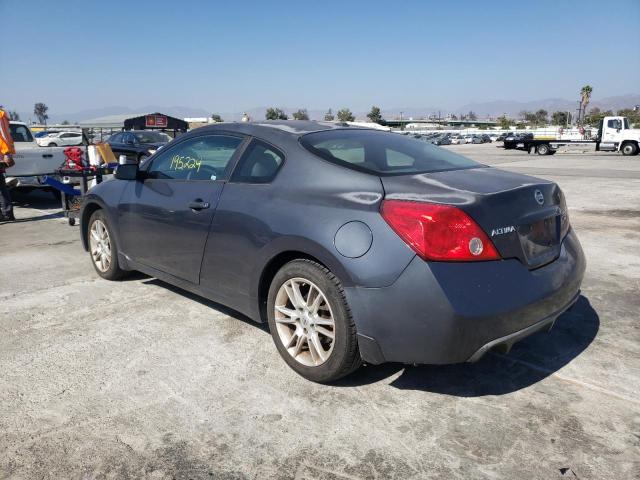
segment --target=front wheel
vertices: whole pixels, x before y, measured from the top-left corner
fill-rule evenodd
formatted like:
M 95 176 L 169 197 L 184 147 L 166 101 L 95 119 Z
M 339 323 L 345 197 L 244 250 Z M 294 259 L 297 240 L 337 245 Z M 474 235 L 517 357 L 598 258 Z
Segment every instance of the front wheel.
M 56 147 L 59 146 L 55 143 L 51 143 L 47 146 L 52 147 Z
M 299 258 L 288 263 L 281 268 L 272 281 L 267 300 L 269 325 L 272 336 L 280 355 L 291 368 L 303 377 L 316 382 L 328 382 L 344 377 L 359 367 L 361 363 L 357 342 L 355 326 L 340 282 L 327 268 L 313 261 Z
M 624 144 L 621 149 L 622 154 L 626 156 L 630 156 L 638 154 L 638 145 L 634 143 L 628 143 Z
M 88 226 L 88 230 L 89 250 L 94 268 L 100 277 L 110 280 L 116 280 L 124 276 L 126 272 L 120 268 L 118 261 L 118 250 L 111 226 L 102 210 L 97 210 L 91 215 Z

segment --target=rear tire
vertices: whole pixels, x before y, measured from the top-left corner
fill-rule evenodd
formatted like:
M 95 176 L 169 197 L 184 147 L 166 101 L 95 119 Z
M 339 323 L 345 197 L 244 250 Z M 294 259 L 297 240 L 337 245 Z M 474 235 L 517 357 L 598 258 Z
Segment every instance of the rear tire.
M 59 146 L 55 143 L 51 143 L 47 146 L 52 147 L 56 147 Z
M 628 143 L 623 144 L 621 148 L 622 155 L 629 156 L 637 155 L 638 153 L 638 145 L 634 143 L 630 142 L 626 142 Z
M 537 146 L 537 151 L 538 155 L 547 155 L 549 154 L 551 150 L 549 145 L 547 144 L 541 144 Z
M 127 272 L 120 268 L 118 260 L 118 247 L 111 227 L 103 210 L 96 210 L 91 216 L 88 225 L 87 235 L 89 247 L 89 251 L 92 263 L 98 275 L 107 280 L 117 280 L 125 276 Z
M 333 381 L 343 377 L 357 369 L 361 364 L 356 335 L 356 328 L 340 282 L 334 274 L 322 265 L 307 259 L 298 259 L 285 264 L 274 276 L 269 290 L 267 302 L 269 327 L 276 347 L 284 360 L 295 372 L 309 380 L 321 383 Z

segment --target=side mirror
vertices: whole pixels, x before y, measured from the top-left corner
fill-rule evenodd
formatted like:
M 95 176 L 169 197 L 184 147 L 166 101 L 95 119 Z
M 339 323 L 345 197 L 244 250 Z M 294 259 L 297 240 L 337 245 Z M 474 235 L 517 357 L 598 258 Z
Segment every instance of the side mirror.
M 121 180 L 134 180 L 138 179 L 139 175 L 139 169 L 138 164 L 119 164 L 115 172 L 115 178 Z

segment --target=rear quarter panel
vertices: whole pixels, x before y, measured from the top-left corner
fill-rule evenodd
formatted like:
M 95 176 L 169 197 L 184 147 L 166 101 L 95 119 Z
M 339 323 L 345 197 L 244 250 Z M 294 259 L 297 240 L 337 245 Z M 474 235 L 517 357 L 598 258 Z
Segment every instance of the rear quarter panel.
M 344 286 L 384 286 L 392 283 L 413 258 L 414 252 L 402 242 L 381 217 L 379 209 L 384 192 L 379 178 L 340 167 L 313 156 L 296 143 L 285 146 L 285 163 L 271 184 L 251 184 L 229 183 L 225 186 L 213 222 L 204 255 L 201 273 L 201 286 L 219 301 L 239 310 L 257 319 L 257 302 L 260 277 L 265 267 L 276 256 L 284 252 L 300 252 L 316 258 L 336 274 Z M 368 225 L 374 235 L 371 247 L 365 254 L 357 258 L 346 258 L 335 249 L 334 238 L 339 228 L 349 221 L 360 221 Z

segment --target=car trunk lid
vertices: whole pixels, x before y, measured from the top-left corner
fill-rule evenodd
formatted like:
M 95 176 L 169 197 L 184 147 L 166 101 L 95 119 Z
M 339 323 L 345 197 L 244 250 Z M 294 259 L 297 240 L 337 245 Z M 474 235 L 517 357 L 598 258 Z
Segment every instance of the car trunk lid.
M 386 199 L 417 201 L 453 205 L 463 210 L 482 228 L 494 244 L 502 258 L 516 258 L 529 268 L 534 269 L 550 262 L 559 256 L 562 238 L 568 226 L 563 195 L 558 186 L 550 181 L 487 167 L 409 175 L 381 177 Z

